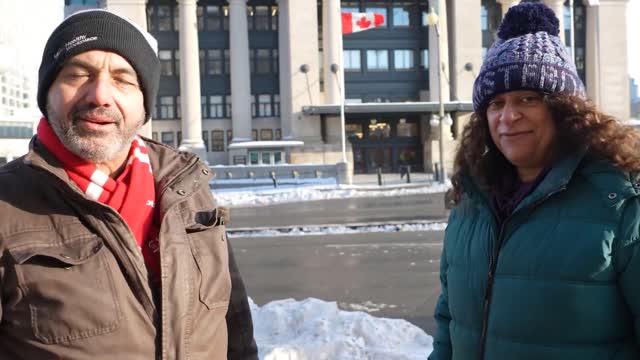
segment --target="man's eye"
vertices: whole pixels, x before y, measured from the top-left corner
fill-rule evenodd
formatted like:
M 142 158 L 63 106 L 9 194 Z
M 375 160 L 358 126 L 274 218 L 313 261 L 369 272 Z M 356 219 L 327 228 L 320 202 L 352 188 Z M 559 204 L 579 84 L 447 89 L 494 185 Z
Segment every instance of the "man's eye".
M 120 85 L 138 87 L 138 83 L 130 79 L 122 77 L 116 77 L 114 80 Z
M 89 76 L 89 74 L 88 73 L 74 72 L 72 73 L 70 73 L 66 74 L 66 77 L 71 80 L 84 78 Z

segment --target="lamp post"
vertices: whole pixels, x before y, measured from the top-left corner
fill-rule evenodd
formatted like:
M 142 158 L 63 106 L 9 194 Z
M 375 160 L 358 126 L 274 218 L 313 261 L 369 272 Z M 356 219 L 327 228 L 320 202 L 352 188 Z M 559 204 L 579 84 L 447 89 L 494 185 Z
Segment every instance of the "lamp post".
M 445 132 L 444 119 L 445 115 L 444 110 L 442 73 L 445 69 L 445 64 L 441 61 L 443 48 L 438 26 L 438 15 L 432 6 L 427 16 L 426 21 L 428 26 L 433 26 L 436 32 L 438 48 L 438 84 L 439 106 L 439 152 L 440 172 L 439 181 L 444 184 L 446 181 L 446 170 L 444 156 L 444 142 Z

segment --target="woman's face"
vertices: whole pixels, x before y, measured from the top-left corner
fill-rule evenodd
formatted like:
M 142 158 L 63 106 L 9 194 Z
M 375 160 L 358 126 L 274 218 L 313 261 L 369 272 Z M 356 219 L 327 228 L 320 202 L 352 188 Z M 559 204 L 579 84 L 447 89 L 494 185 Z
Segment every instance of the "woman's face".
M 519 90 L 496 95 L 489 103 L 487 110 L 487 118 L 491 137 L 494 143 L 501 152 L 516 168 L 520 179 L 524 182 L 533 181 L 546 165 L 551 158 L 556 137 L 556 126 L 548 106 L 543 100 L 542 95 L 538 92 L 526 90 Z

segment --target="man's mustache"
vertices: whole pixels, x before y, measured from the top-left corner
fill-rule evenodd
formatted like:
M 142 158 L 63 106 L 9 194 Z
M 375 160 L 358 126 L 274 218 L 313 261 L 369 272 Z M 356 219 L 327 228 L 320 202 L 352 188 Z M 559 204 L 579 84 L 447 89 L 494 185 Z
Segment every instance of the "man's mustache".
M 109 108 L 103 107 L 94 107 L 88 108 L 84 107 L 82 108 L 73 108 L 71 112 L 71 118 L 75 123 L 79 118 L 92 117 L 100 117 L 112 119 L 111 120 L 119 125 L 123 120 L 122 116 L 117 110 Z

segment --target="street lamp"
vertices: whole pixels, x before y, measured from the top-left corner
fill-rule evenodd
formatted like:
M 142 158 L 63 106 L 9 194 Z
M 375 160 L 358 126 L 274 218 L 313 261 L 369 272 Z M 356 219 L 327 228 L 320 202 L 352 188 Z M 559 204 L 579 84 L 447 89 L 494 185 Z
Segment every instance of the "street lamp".
M 427 25 L 434 27 L 437 36 L 438 52 L 438 63 L 437 61 L 438 71 L 439 119 L 439 133 L 440 131 L 439 142 L 440 182 L 444 184 L 446 181 L 446 172 L 444 156 L 444 142 L 445 134 L 444 117 L 445 119 L 443 96 L 443 88 L 442 73 L 445 69 L 445 65 L 442 61 L 442 50 L 443 52 L 442 40 L 440 36 L 438 25 L 439 16 L 435 11 L 433 7 L 431 7 L 429 12 L 426 17 Z

